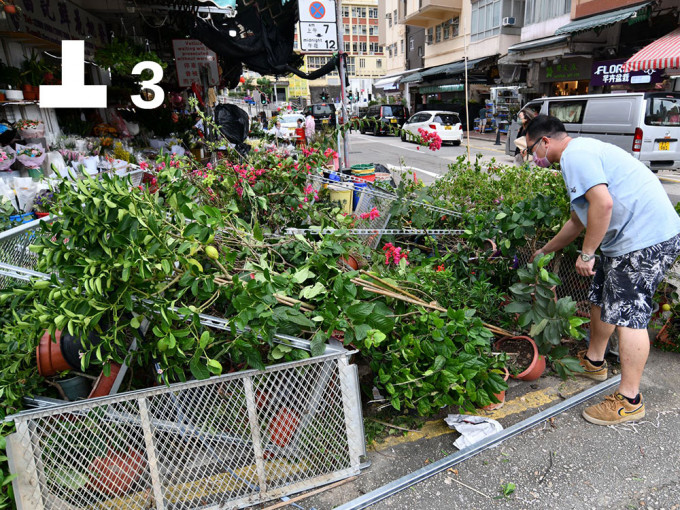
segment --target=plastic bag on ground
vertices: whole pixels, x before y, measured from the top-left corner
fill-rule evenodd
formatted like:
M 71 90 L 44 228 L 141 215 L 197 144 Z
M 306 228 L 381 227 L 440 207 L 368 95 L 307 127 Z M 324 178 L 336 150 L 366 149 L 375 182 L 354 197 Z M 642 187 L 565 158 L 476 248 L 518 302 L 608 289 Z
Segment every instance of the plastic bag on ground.
M 502 425 L 497 421 L 487 417 L 474 415 L 468 415 L 450 414 L 445 420 L 448 426 L 458 431 L 462 435 L 454 442 L 454 446 L 459 449 L 463 449 L 476 443 L 502 430 Z

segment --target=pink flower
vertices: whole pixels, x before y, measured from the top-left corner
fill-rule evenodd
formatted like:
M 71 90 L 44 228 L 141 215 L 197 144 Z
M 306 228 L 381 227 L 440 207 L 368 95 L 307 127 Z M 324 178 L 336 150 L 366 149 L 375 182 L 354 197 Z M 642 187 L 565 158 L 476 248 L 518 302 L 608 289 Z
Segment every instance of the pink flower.
M 139 164 L 141 170 L 147 170 L 149 168 L 149 164 L 146 162 L 144 161 Z
M 360 214 L 360 217 L 363 219 L 373 220 L 379 217 L 380 217 L 380 213 L 375 206 L 370 212 Z

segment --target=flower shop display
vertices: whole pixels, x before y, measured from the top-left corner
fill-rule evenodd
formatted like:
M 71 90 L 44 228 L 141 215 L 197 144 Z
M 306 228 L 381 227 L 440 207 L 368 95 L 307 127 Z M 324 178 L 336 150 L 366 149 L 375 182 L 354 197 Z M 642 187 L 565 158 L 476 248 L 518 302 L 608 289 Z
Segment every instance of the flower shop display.
M 45 127 L 42 121 L 38 120 L 19 120 L 15 123 L 15 127 L 23 138 L 28 139 L 41 138 L 45 136 Z
M 30 144 L 26 145 L 16 144 L 16 153 L 18 161 L 26 167 L 30 169 L 35 169 L 41 166 L 45 158 L 45 150 L 42 144 Z
M 5 171 L 9 170 L 12 165 L 15 161 L 17 156 L 15 150 L 9 146 L 5 146 L 0 148 L 0 171 Z
M 49 189 L 44 189 L 39 192 L 34 199 L 33 205 L 33 209 L 36 214 L 38 218 L 44 217 L 49 215 L 50 211 L 54 204 L 54 192 Z

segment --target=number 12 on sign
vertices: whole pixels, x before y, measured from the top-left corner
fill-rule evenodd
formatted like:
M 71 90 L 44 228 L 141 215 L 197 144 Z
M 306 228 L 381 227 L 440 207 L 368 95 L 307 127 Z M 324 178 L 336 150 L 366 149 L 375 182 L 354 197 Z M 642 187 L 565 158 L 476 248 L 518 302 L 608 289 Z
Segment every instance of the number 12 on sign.
M 301 47 L 302 51 L 321 52 L 332 52 L 337 50 L 337 25 L 334 23 L 322 23 L 300 22 L 300 31 Z

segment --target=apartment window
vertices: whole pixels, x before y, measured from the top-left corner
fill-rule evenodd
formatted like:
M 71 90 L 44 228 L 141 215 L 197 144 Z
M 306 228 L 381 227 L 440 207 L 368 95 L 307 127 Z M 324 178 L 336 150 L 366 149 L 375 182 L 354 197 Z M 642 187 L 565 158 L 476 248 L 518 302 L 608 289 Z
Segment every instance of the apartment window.
M 369 43 L 369 54 L 375 54 L 375 53 L 379 52 L 379 44 L 377 43 L 376 43 L 373 42 Z
M 392 27 L 392 18 L 391 14 L 387 14 L 388 23 L 388 27 Z
M 448 40 L 450 37 L 450 25 L 448 21 L 443 23 L 443 38 L 444 40 Z
M 418 48 L 418 56 L 421 57 L 423 56 L 423 48 L 424 47 L 420 46 Z
M 393 55 L 392 49 L 392 46 L 390 45 L 388 48 L 388 54 L 391 59 Z
M 382 68 L 382 59 L 376 59 L 376 67 L 378 68 Z
M 525 25 L 545 21 L 549 19 L 555 18 L 571 12 L 571 0 L 526 0 L 525 17 Z
M 352 44 L 352 51 L 353 53 L 357 53 L 358 49 L 357 47 L 357 43 L 355 42 L 353 43 Z
M 359 67 L 361 68 L 365 68 L 366 66 L 366 59 L 362 58 L 360 58 L 359 61 Z
M 348 6 L 343 6 L 342 9 L 342 16 L 345 18 L 349 18 L 349 15 L 350 11 Z
M 366 16 L 366 8 L 364 7 L 352 7 L 351 9 L 352 13 L 352 17 L 361 18 L 365 18 Z
M 350 26 L 346 24 L 344 26 L 344 34 L 346 35 L 350 35 Z
M 354 75 L 356 74 L 356 70 L 355 57 L 349 57 L 347 60 L 347 71 L 349 75 Z
M 456 18 L 452 18 L 451 23 L 451 36 L 456 38 L 459 34 L 460 17 L 457 17 Z
M 365 25 L 359 25 L 360 36 L 361 35 L 366 35 L 367 33 L 367 25 L 363 24 Z
M 431 44 L 433 43 L 434 33 L 434 29 L 431 27 L 427 29 L 426 36 L 426 44 Z
M 367 43 L 365 42 L 360 42 L 359 45 L 359 51 L 363 53 L 366 53 L 367 51 Z
M 369 8 L 368 11 L 368 17 L 373 19 L 377 19 L 378 17 L 378 8 Z
M 345 42 L 344 45 L 344 51 L 347 53 L 351 52 L 350 51 L 350 44 L 349 42 Z
M 442 38 L 442 25 L 437 25 L 435 28 L 435 42 L 437 43 L 441 42 Z
M 409 51 L 413 51 L 414 49 L 414 37 L 410 37 L 409 40 Z
M 379 29 L 377 25 L 370 25 L 368 29 L 369 33 L 369 35 L 379 35 L 378 33 Z
M 500 34 L 501 8 L 501 0 L 478 0 L 472 3 L 471 41 L 477 41 Z
M 396 8 L 393 12 L 393 18 L 396 25 L 398 17 L 397 11 L 398 12 Z

